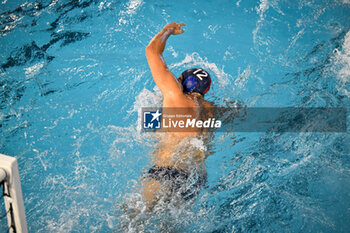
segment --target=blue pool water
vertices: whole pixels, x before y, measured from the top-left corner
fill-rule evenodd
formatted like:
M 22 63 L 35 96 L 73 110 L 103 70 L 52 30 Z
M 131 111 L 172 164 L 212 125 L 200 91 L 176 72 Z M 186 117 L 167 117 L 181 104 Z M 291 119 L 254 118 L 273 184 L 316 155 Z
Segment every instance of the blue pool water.
M 143 51 L 149 41 L 166 23 L 174 21 L 186 23 L 185 34 L 169 38 L 164 56 L 172 72 L 178 76 L 184 69 L 200 66 L 209 71 L 213 78 L 213 86 L 207 98 L 222 107 L 235 100 L 249 107 L 350 107 L 350 0 L 325 1 L 301 0 L 292 1 L 272 0 L 248 1 L 165 1 L 51 0 L 43 1 L 0 0 L 0 100 L 0 153 L 14 156 L 18 158 L 29 232 L 139 232 L 159 232 L 168 228 L 162 222 L 173 222 L 167 231 L 178 232 L 350 232 L 350 132 L 342 133 L 216 133 L 212 148 L 208 149 L 213 153 L 206 161 L 208 183 L 191 207 L 174 208 L 153 216 L 139 216 L 140 221 L 130 221 L 124 210 L 126 206 L 142 206 L 139 189 L 139 178 L 151 165 L 151 155 L 156 143 L 153 135 L 140 132 L 138 112 L 144 107 L 160 105 L 161 96 L 152 79 Z M 5 232 L 7 228 L 5 220 L 1 220 L 0 232 Z

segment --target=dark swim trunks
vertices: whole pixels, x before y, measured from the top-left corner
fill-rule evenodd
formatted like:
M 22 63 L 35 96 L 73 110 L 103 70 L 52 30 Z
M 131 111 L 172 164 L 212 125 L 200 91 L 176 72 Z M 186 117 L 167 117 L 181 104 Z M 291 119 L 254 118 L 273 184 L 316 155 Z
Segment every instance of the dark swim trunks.
M 179 193 L 185 200 L 189 200 L 195 197 L 199 192 L 201 188 L 205 185 L 206 181 L 206 176 L 197 174 L 189 174 L 183 170 L 177 169 L 173 167 L 169 167 L 153 166 L 148 172 L 148 177 L 152 178 L 163 183 L 168 183 L 171 188 L 171 193 Z

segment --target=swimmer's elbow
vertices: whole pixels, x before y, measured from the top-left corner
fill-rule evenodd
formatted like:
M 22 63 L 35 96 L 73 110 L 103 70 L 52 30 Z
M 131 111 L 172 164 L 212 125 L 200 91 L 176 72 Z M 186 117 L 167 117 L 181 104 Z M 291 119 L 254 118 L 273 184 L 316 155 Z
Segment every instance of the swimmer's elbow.
M 160 50 L 159 46 L 153 43 L 150 43 L 145 49 L 145 51 L 146 57 L 151 56 L 158 55 L 156 56 L 161 55 L 162 55 L 162 51 Z
M 145 53 L 147 57 L 147 53 L 148 54 L 150 49 L 149 45 L 145 48 Z
M 155 53 L 155 51 L 154 46 L 150 45 L 148 45 L 145 49 L 145 53 L 146 57 L 150 55 Z

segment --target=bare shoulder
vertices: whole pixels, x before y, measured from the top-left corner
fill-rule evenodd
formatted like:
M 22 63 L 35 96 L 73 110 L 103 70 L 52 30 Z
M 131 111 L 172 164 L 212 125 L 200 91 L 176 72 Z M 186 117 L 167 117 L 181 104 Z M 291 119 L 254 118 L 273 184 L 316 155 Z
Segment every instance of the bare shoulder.
M 192 107 L 191 101 L 182 93 L 180 94 L 173 94 L 163 95 L 163 107 L 173 107 L 175 108 Z

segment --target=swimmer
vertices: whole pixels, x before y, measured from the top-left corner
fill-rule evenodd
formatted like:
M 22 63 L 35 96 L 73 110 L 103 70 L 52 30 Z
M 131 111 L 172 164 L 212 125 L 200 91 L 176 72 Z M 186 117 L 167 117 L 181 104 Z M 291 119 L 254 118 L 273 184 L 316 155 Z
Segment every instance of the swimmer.
M 158 147 L 155 152 L 155 165 L 149 170 L 144 183 L 144 191 L 143 195 L 146 201 L 147 206 L 151 208 L 161 199 L 172 198 L 177 195 L 181 199 L 186 200 L 193 199 L 206 181 L 206 174 L 204 162 L 207 155 L 202 151 L 197 148 L 190 145 L 189 141 L 204 137 L 205 132 L 198 130 L 193 130 L 189 132 L 171 132 L 161 133 Z M 163 98 L 163 114 L 169 108 L 173 109 L 176 108 L 187 109 L 186 112 L 181 111 L 181 114 L 189 114 L 193 116 L 209 116 L 213 105 L 204 99 L 205 94 L 209 91 L 211 84 L 211 78 L 208 72 L 200 68 L 195 68 L 184 71 L 178 79 L 169 69 L 163 57 L 163 53 L 168 38 L 172 35 L 178 35 L 184 33 L 182 27 L 186 24 L 173 22 L 166 25 L 150 42 L 145 50 L 146 56 L 154 81 L 161 91 Z

